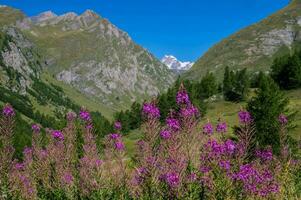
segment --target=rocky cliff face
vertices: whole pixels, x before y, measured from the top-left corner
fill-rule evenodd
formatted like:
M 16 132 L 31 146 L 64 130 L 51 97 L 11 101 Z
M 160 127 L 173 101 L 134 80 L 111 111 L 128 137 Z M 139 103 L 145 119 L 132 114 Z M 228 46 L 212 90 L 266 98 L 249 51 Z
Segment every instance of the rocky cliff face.
M 0 71 L 1 71 L 0 76 L 1 84 L 13 90 L 22 94 L 26 94 L 26 89 L 28 89 L 33 81 L 31 80 L 34 78 L 38 78 L 41 70 L 41 65 L 37 59 L 38 55 L 32 43 L 21 34 L 17 29 L 13 28 L 6 28 L 1 30 L 0 35 Z
M 44 12 L 37 16 L 20 20 L 16 23 L 18 28 L 37 45 L 45 57 L 48 66 L 47 68 L 57 79 L 69 84 L 86 94 L 97 98 L 108 105 L 127 105 L 136 100 L 140 101 L 155 95 L 162 91 L 166 90 L 174 81 L 174 74 L 163 64 L 145 49 L 136 44 L 127 33 L 119 29 L 107 20 L 101 17 L 91 10 L 87 10 L 83 14 L 79 15 L 71 12 L 58 16 L 50 11 Z
M 219 77 L 222 77 L 225 65 L 233 69 L 241 69 L 246 67 L 251 71 L 260 71 L 258 70 L 268 71 L 275 56 L 280 55 L 291 50 L 295 45 L 301 42 L 301 0 L 296 0 L 291 2 L 288 6 L 260 22 L 246 28 L 234 34 L 215 45 L 204 54 L 184 76 L 184 77 L 192 79 L 199 79 L 208 71 L 216 72 Z

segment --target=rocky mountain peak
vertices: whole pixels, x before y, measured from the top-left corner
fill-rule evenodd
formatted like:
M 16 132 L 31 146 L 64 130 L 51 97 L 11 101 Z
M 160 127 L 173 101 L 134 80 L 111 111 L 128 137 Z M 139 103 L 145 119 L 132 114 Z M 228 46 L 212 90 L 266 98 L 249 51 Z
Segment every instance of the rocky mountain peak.
M 94 11 L 87 9 L 89 10 L 87 10 L 83 13 L 80 15 L 80 17 L 84 23 L 84 24 L 88 25 L 94 22 L 95 20 L 100 19 L 100 16 L 96 13 Z
M 175 56 L 171 55 L 165 55 L 161 60 L 161 62 L 167 66 L 170 69 L 177 73 L 180 73 L 187 70 L 191 68 L 194 63 L 189 61 L 183 62 L 179 61 Z
M 51 11 L 47 11 L 43 12 L 38 15 L 34 17 L 32 17 L 32 21 L 37 22 L 41 22 L 52 19 L 57 17 L 57 15 Z
M 83 17 L 88 17 L 86 16 L 94 17 L 98 18 L 99 16 L 97 13 L 92 10 L 88 9 L 84 11 L 81 15 Z
M 79 16 L 74 12 L 68 12 L 64 14 L 59 16 L 61 19 L 66 20 L 73 20 L 77 17 Z

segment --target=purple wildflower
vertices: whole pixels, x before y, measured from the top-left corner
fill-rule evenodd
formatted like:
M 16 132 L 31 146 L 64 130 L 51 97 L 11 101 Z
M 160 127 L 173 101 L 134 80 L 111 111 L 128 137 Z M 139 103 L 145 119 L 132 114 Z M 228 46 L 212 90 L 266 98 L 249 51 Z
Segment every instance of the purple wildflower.
M 207 135 L 212 135 L 213 133 L 213 127 L 211 123 L 208 123 L 204 125 L 203 128 L 203 133 Z
M 33 124 L 32 127 L 32 131 L 35 133 L 40 133 L 40 129 L 41 129 L 40 125 L 36 124 Z
M 288 123 L 288 119 L 287 118 L 284 114 L 280 114 L 278 118 L 278 122 L 279 120 L 280 124 L 285 125 Z
M 24 147 L 23 153 L 24 155 L 28 155 L 32 154 L 32 150 L 33 152 L 32 148 L 28 147 L 26 147 L 25 149 Z
M 169 139 L 171 137 L 171 133 L 167 130 L 164 130 L 160 132 L 160 136 L 164 139 Z
M 138 173 L 141 174 L 147 174 L 147 169 L 144 167 L 139 167 L 137 170 Z
M 165 175 L 165 179 L 167 183 L 170 187 L 177 187 L 180 183 L 180 178 L 178 173 L 172 172 L 170 172 Z
M 276 193 L 279 191 L 279 187 L 277 183 L 276 183 L 272 174 L 268 169 L 259 170 L 254 167 L 251 164 L 241 165 L 238 172 L 233 174 L 232 178 L 235 180 L 241 181 L 243 184 L 244 190 L 249 193 L 254 195 L 258 195 L 263 197 L 267 196 L 272 193 Z
M 226 161 L 220 161 L 219 164 L 220 167 L 226 170 L 230 170 L 230 161 L 228 160 L 224 160 Z
M 184 89 L 179 91 L 178 92 L 176 97 L 176 101 L 178 105 L 183 104 L 189 104 L 190 102 L 189 97 L 186 91 Z
M 86 110 L 82 108 L 80 111 L 79 115 L 82 120 L 88 122 L 92 121 L 91 120 L 91 116 L 90 113 Z
M 188 181 L 192 182 L 196 181 L 198 177 L 197 178 L 197 174 L 192 172 L 192 173 L 189 174 L 187 178 L 188 180 Z
M 219 133 L 226 133 L 227 131 L 227 124 L 224 122 L 220 122 L 217 124 L 216 131 Z
M 206 166 L 202 166 L 199 168 L 200 172 L 205 173 L 209 173 L 207 172 L 211 171 L 211 167 Z
M 169 117 L 171 118 L 167 118 L 166 121 L 166 123 L 169 128 L 174 131 L 178 131 L 180 128 L 180 123 L 177 119 L 173 118 Z
M 11 117 L 15 115 L 14 109 L 13 108 L 10 104 L 6 104 L 3 108 L 2 113 L 5 117 Z
M 272 149 L 270 148 L 263 150 L 257 150 L 255 151 L 255 155 L 263 161 L 268 161 L 273 159 L 273 156 Z
M 252 119 L 250 113 L 247 111 L 243 111 L 243 110 L 238 113 L 238 114 L 240 122 L 243 123 L 247 124 L 251 122 Z
M 160 113 L 159 108 L 156 107 L 154 103 L 144 103 L 143 106 L 142 112 L 148 117 L 153 119 L 158 118 L 160 117 Z
M 103 160 L 97 159 L 96 159 L 95 163 L 97 167 L 99 167 L 103 164 Z
M 74 179 L 71 173 L 65 173 L 63 177 L 64 184 L 65 182 L 68 186 L 69 185 L 74 181 L 72 180 Z
M 64 137 L 61 131 L 57 130 L 53 130 L 51 133 L 53 138 L 61 140 L 64 140 Z
M 124 145 L 121 141 L 117 141 L 116 143 L 115 141 L 115 149 L 119 151 L 120 151 L 124 150 L 125 146 Z
M 236 147 L 235 143 L 231 140 L 229 139 L 227 139 L 224 143 L 224 148 L 227 153 L 232 154 L 233 154 Z
M 109 135 L 110 140 L 111 139 L 114 140 L 121 138 L 121 135 L 117 133 L 113 133 Z
M 180 110 L 181 116 L 186 117 L 188 117 L 197 116 L 199 113 L 198 109 L 192 105 L 190 105 L 188 106 L 180 109 L 182 110 Z
M 116 121 L 114 124 L 114 128 L 117 130 L 121 130 L 122 129 L 122 125 L 120 121 Z
M 77 117 L 76 113 L 75 113 L 71 111 L 72 112 L 68 112 L 67 115 L 67 119 L 68 121 L 72 121 Z
M 16 163 L 15 166 L 16 169 L 19 170 L 23 170 L 25 166 L 24 163 Z

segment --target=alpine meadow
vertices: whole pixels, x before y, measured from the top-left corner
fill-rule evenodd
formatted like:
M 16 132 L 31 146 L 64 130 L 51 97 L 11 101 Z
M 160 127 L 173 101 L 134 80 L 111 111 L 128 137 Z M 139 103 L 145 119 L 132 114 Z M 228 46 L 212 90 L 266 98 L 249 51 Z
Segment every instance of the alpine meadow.
M 145 1 L 88 0 L 84 3 L 73 0 L 59 1 L 42 1 L 28 0 L 28 5 L 17 1 L 3 0 L 0 4 L 0 200 L 196 200 L 301 200 L 301 0 L 274 0 L 288 5 L 281 8 L 270 0 L 263 3 L 257 0 L 253 2 L 232 0 L 225 6 L 218 5 L 214 8 L 214 2 L 190 0 L 185 5 L 179 2 Z M 223 22 L 213 25 L 222 16 L 237 18 L 237 25 Z M 206 25 L 208 30 L 218 30 L 222 32 L 206 40 L 203 29 Z M 218 14 L 207 12 L 201 6 L 219 10 Z M 248 19 L 262 19 L 251 25 Z M 228 29 L 237 31 L 226 37 Z M 112 21 L 97 12 L 102 10 Z M 207 22 L 200 20 L 203 16 L 209 17 Z M 187 30 L 185 23 L 195 25 Z M 199 56 L 193 61 L 196 48 Z

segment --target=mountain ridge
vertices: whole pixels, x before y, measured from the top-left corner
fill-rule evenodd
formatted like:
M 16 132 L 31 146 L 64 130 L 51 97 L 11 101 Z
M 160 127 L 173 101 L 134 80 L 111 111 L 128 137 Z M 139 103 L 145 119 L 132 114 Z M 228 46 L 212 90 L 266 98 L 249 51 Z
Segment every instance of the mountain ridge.
M 209 71 L 216 73 L 219 79 L 222 77 L 225 65 L 234 70 L 245 68 L 252 72 L 264 71 L 268 71 L 273 60 L 277 56 L 290 51 L 294 48 L 295 45 L 301 42 L 301 0 L 294 0 L 285 7 L 262 20 L 247 27 L 240 30 L 212 46 L 207 52 L 198 59 L 190 70 L 182 75 L 185 78 L 198 80 Z
M 134 42 L 127 33 L 121 30 L 106 19 L 101 17 L 92 10 L 87 10 L 80 15 L 70 12 L 58 15 L 50 11 L 44 12 L 37 16 L 30 17 L 26 17 L 16 20 L 16 27 L 21 29 L 22 33 L 37 45 L 41 53 L 45 57 L 46 69 L 57 79 L 66 83 L 88 96 L 92 96 L 108 106 L 113 106 L 120 105 L 120 108 L 126 108 L 134 101 L 142 101 L 151 97 L 156 96 L 159 92 L 164 91 L 173 83 L 176 75 L 172 72 L 149 52 L 145 49 Z

